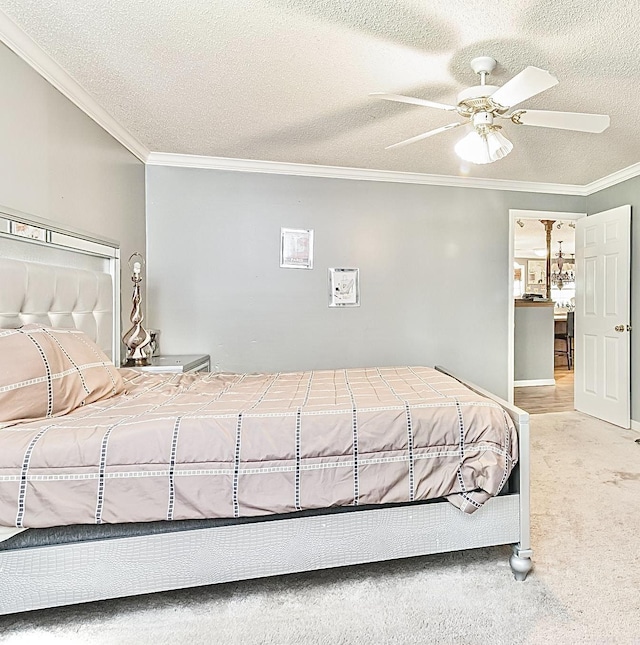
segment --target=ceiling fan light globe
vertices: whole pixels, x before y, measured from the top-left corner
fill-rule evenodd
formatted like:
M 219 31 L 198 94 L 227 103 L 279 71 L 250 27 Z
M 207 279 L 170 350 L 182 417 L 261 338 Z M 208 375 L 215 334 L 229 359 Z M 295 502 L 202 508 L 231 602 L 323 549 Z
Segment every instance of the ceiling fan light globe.
M 513 150 L 513 145 L 498 129 L 488 131 L 486 136 L 492 161 L 496 161 L 503 158 Z
M 492 163 L 487 145 L 486 139 L 475 130 L 472 130 L 460 140 L 455 145 L 454 149 L 457 155 L 462 159 L 471 163 L 478 164 L 483 164 Z
M 505 157 L 513 148 L 513 144 L 496 129 L 490 129 L 481 131 L 472 130 L 456 144 L 454 149 L 457 155 L 462 159 L 471 163 L 478 164 L 486 164 L 494 162 Z

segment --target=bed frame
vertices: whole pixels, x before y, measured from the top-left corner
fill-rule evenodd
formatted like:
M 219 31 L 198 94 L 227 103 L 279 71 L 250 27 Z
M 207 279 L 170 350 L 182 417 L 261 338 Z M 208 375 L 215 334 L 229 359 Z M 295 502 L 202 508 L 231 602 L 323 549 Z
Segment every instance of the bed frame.
M 498 545 L 514 545 L 510 563 L 516 580 L 524 580 L 532 567 L 529 516 L 529 414 L 477 387 L 458 379 L 471 389 L 499 403 L 513 420 L 519 435 L 519 463 L 509 479 L 509 492 L 489 500 L 471 516 L 461 512 L 447 501 L 326 514 L 289 516 L 271 520 L 149 535 L 124 537 L 0 551 L 0 614 L 5 614 L 124 596 L 423 555 Z M 72 269 L 83 274 L 88 271 L 109 277 L 109 293 L 96 296 L 99 302 L 111 301 L 111 353 L 117 365 L 119 357 L 119 252 L 117 243 L 74 231 L 63 230 L 43 220 L 0 208 L 0 281 L 5 281 L 5 272 L 15 263 L 47 265 L 49 270 Z M 41 289 L 20 299 L 31 306 L 31 311 L 10 311 L 0 297 L 0 327 L 18 326 L 23 322 L 43 322 L 48 314 L 51 320 L 87 320 L 73 312 L 45 311 L 42 302 L 57 302 L 54 294 L 45 294 Z M 43 233 L 31 230 L 32 239 L 15 234 L 18 229 L 12 221 L 42 229 Z

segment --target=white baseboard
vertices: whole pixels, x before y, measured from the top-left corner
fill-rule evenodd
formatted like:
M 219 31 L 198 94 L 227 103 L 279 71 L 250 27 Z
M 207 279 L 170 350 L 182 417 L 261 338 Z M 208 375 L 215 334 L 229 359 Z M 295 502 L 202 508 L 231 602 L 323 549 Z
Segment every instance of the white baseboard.
M 640 432 L 640 421 L 631 420 L 631 429 L 637 432 Z
M 536 380 L 518 380 L 514 381 L 514 387 L 524 387 L 547 386 L 553 386 L 556 384 L 555 379 L 538 379 Z

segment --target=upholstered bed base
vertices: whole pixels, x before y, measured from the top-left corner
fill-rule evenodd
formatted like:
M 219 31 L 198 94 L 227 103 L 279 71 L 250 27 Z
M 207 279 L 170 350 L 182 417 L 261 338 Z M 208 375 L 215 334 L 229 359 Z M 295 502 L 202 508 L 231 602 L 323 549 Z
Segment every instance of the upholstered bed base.
M 447 502 L 414 506 L 295 518 L 205 529 L 8 551 L 0 554 L 0 610 L 2 614 L 95 600 L 248 579 L 487 546 L 513 543 L 519 540 L 519 500 L 517 494 L 493 498 L 473 515 L 464 514 Z

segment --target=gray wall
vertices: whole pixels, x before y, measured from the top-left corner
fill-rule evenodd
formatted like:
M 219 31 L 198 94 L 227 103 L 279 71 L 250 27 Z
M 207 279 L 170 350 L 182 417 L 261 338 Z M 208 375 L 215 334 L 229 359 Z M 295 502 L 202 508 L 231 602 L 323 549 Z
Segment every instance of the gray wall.
M 514 378 L 517 387 L 519 381 L 553 381 L 554 377 L 554 307 L 539 305 L 515 306 L 514 319 Z
M 442 364 L 501 396 L 507 396 L 507 324 L 508 284 L 513 272 L 508 259 L 508 208 L 584 211 L 584 198 L 485 190 L 151 166 L 147 167 L 148 325 L 161 330 L 162 353 L 210 353 L 214 368 L 231 371 L 267 371 L 403 364 Z M 315 264 L 313 270 L 279 269 L 280 227 L 311 228 L 315 230 Z M 328 309 L 327 269 L 331 267 L 359 267 L 361 284 L 360 308 Z
M 134 250 L 145 251 L 145 188 L 144 164 L 45 80 L 7 47 L 0 43 L 0 74 L 4 89 L 0 103 L 0 205 L 120 241 L 123 265 Z M 123 313 L 127 323 L 131 283 L 126 269 L 123 281 L 124 293 Z
M 637 339 L 640 327 L 640 215 L 640 177 L 639 176 L 593 194 L 587 198 L 587 211 L 589 215 L 629 203 L 632 208 L 631 241 L 631 323 Z M 634 342 L 634 336 L 632 332 L 631 341 L 631 418 L 640 423 L 640 361 L 640 342 Z

